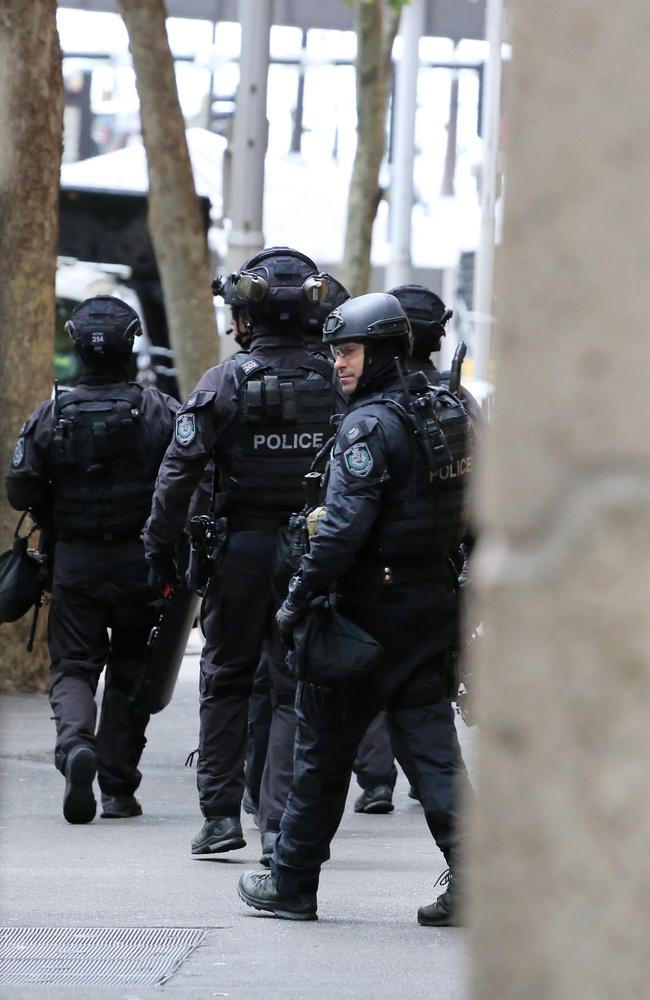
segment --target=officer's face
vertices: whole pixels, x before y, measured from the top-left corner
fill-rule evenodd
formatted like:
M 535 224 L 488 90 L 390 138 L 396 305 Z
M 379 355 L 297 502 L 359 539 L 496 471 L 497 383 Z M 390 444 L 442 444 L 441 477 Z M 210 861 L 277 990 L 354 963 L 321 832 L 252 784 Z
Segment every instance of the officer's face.
M 237 334 L 247 334 L 247 329 L 246 322 L 240 311 L 231 309 L 231 325 Z
M 241 313 L 237 310 L 231 310 L 231 326 L 227 332 L 233 332 L 235 341 L 243 349 L 248 349 L 252 338 L 251 334 Z
M 362 374 L 364 365 L 364 345 L 356 342 L 345 342 L 332 346 L 332 353 L 335 360 L 334 366 L 340 381 L 344 394 L 352 395 L 355 391 Z

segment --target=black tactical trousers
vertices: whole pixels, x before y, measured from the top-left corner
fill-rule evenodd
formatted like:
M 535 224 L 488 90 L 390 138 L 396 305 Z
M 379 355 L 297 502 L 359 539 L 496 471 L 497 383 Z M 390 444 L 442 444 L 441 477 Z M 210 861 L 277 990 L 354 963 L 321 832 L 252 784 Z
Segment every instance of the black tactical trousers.
M 273 601 L 271 594 L 271 573 L 275 547 L 275 532 L 240 531 L 230 534 L 220 561 L 219 570 L 210 583 L 204 599 L 203 626 L 206 641 L 202 652 L 200 670 L 200 724 L 197 784 L 201 809 L 206 818 L 239 816 L 244 787 L 244 763 L 246 753 L 249 703 L 256 671 L 267 638 L 274 636 Z
M 261 782 L 268 748 L 272 714 L 271 686 L 267 645 L 266 643 L 256 672 L 249 704 L 247 749 L 246 754 L 246 788 L 256 808 L 259 808 Z
M 51 660 L 50 700 L 57 730 L 55 764 L 63 772 L 67 753 L 80 744 L 95 747 L 98 758 L 98 780 L 102 792 L 108 796 L 132 794 L 140 784 L 141 776 L 138 765 L 145 743 L 145 731 L 149 716 L 134 712 L 128 702 L 139 678 L 148 635 L 157 615 L 152 603 L 155 596 L 147 584 L 147 569 L 141 542 L 134 541 L 110 546 L 60 542 L 56 546 L 51 601 L 48 620 L 48 637 Z M 96 713 L 95 693 L 103 667 L 107 666 L 99 725 L 95 733 Z
M 301 682 L 296 701 L 298 724 L 295 747 L 294 776 L 272 862 L 274 884 L 281 893 L 290 895 L 317 892 L 321 865 L 330 857 L 330 844 L 342 818 L 354 760 L 361 738 L 381 707 L 381 696 L 374 687 L 352 693 L 333 690 Z M 411 783 L 418 788 L 428 826 L 439 848 L 448 859 L 459 845 L 459 799 L 468 796 L 470 789 L 455 730 L 453 709 L 449 700 L 445 697 L 436 703 L 410 707 L 388 707 L 387 715 L 391 738 L 397 759 Z
M 266 759 L 260 792 L 259 809 L 260 832 L 278 832 L 293 778 L 294 748 L 297 720 L 295 709 L 296 681 L 285 672 L 277 669 L 273 670 L 273 688 L 272 692 L 273 712 Z M 394 788 L 397 776 L 385 712 L 380 712 L 371 722 L 361 741 L 353 767 L 361 788 L 368 789 L 383 785 Z
M 389 734 L 385 712 L 380 712 L 371 722 L 361 741 L 353 767 L 359 785 L 363 790 L 371 789 L 381 786 L 387 786 L 393 789 L 397 778 L 397 772 L 394 762 L 394 756 Z
M 270 663 L 272 715 L 267 754 L 260 791 L 259 819 L 260 833 L 278 832 L 293 777 L 293 766 L 294 744 L 297 722 L 294 705 L 296 696 L 296 680 L 288 671 L 286 664 L 286 648 L 282 648 Z

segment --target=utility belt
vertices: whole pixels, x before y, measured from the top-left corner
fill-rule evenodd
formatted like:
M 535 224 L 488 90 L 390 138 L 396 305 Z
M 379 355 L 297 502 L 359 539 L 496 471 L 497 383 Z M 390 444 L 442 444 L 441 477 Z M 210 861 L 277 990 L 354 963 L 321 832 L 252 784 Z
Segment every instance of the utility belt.
M 211 578 L 218 569 L 220 555 L 224 549 L 229 535 L 246 531 L 256 531 L 275 534 L 288 523 L 288 517 L 239 514 L 218 517 L 213 514 L 201 514 L 191 518 L 189 527 L 190 537 L 190 551 L 188 567 L 186 574 L 186 586 L 203 596 Z
M 109 547 L 118 544 L 125 544 L 138 542 L 142 542 L 142 531 L 135 532 L 130 530 L 128 533 L 115 533 L 103 535 L 92 536 L 82 535 L 57 529 L 56 534 L 56 540 L 72 545 L 103 546 Z
M 364 563 L 353 567 L 345 576 L 341 583 L 341 590 L 349 593 L 353 588 L 356 593 L 358 585 L 364 588 L 383 591 L 406 586 L 424 584 L 446 584 L 453 587 L 453 579 L 448 565 L 432 565 L 419 563 L 411 563 L 387 559 L 382 562 Z
M 238 514 L 236 515 L 229 515 L 227 519 L 229 532 L 258 531 L 273 533 L 288 524 L 289 515 L 270 516 Z

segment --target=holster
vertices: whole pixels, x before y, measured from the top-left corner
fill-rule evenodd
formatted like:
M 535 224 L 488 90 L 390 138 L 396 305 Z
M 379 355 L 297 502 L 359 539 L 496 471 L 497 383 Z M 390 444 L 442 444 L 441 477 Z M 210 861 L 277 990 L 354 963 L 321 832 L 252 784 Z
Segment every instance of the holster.
M 226 517 L 216 517 L 210 513 L 192 517 L 190 524 L 190 549 L 188 566 L 185 579 L 188 588 L 202 596 L 207 588 L 209 582 L 217 567 L 219 557 L 225 546 L 228 535 L 228 521 Z

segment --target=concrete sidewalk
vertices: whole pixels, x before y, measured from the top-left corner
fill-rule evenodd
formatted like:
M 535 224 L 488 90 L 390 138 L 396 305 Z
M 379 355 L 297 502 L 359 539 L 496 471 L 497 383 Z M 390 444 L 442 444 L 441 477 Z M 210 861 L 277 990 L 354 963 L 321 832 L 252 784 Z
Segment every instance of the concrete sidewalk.
M 398 994 L 401 1000 L 462 1000 L 466 995 L 465 930 L 419 928 L 415 910 L 439 893 L 432 885 L 446 865 L 429 836 L 420 807 L 407 797 L 407 784 L 401 775 L 395 795 L 396 811 L 388 816 L 354 815 L 351 801 L 359 791 L 353 782 L 346 814 L 321 879 L 318 923 L 292 923 L 260 915 L 244 906 L 235 893 L 240 872 L 258 867 L 259 835 L 248 816 L 243 815 L 247 847 L 217 859 L 191 859 L 190 840 L 201 824 L 193 770 L 184 766 L 186 755 L 197 746 L 197 702 L 198 646 L 193 635 L 173 704 L 151 722 L 142 767 L 144 777 L 139 795 L 145 816 L 125 821 L 96 820 L 87 826 L 69 826 L 60 813 L 64 781 L 52 765 L 54 727 L 45 695 L 8 695 L 1 697 L 0 779 L 1 923 L 6 926 L 67 927 L 206 927 L 204 940 L 169 981 L 158 987 L 29 985 L 0 986 L 0 996 L 9 1000 L 69 1000 L 79 997 L 136 999 L 165 996 L 198 1000 L 226 996 L 234 1000 L 324 1000 L 335 997 L 361 1000 Z M 468 730 L 459 722 L 462 742 L 469 755 Z

